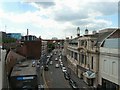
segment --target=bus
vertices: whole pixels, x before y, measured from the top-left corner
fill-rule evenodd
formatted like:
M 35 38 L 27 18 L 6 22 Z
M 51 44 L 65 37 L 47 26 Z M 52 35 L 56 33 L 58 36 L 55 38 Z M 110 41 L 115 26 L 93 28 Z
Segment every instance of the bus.
M 36 67 L 33 67 L 33 61 L 28 60 L 30 61 L 25 61 L 15 65 L 11 73 L 10 80 L 10 88 L 13 90 L 21 89 L 24 90 L 34 90 L 32 89 L 37 90 L 38 88 L 38 79 L 37 74 Z

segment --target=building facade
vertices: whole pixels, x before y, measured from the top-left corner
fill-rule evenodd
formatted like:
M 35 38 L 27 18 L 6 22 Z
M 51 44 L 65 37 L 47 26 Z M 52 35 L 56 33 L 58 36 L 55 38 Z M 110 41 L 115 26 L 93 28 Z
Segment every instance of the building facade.
M 21 33 L 7 33 L 7 37 L 10 38 L 14 38 L 18 40 L 22 39 L 21 38 Z
M 88 34 L 88 30 L 85 30 L 85 35 L 76 37 L 77 38 L 66 40 L 65 44 L 66 43 L 67 43 L 65 47 L 67 48 L 65 50 L 68 63 L 69 68 L 71 68 L 74 72 L 74 73 L 78 75 L 78 77 L 84 80 L 84 82 L 90 86 L 97 88 L 100 82 L 100 86 L 101 84 L 102 80 L 98 78 L 102 77 L 100 72 L 101 66 L 104 66 L 101 63 L 101 57 L 103 58 L 105 56 L 101 56 L 101 49 L 102 51 L 101 46 L 102 44 L 105 39 L 117 29 L 107 28 L 109 29 L 100 30 L 98 33 L 94 31 L 92 34 Z M 108 45 L 110 45 L 109 43 Z M 115 46 L 114 44 L 113 46 Z M 114 52 L 113 54 L 115 54 Z M 116 80 L 118 80 L 117 78 Z
M 119 67 L 120 63 L 120 51 L 119 53 L 120 48 L 119 44 L 120 38 L 120 30 L 118 29 L 114 30 L 106 39 L 104 39 L 103 43 L 101 43 L 100 52 L 100 58 L 99 67 L 100 65 L 99 72 L 100 70 L 99 75 L 100 75 L 99 78 L 99 83 L 102 87 L 102 89 L 107 90 L 107 89 L 114 90 L 120 90 L 120 77 L 119 79 L 120 73 L 120 65 Z
M 47 54 L 48 53 L 47 50 L 48 52 L 47 45 L 47 41 L 43 41 L 42 39 L 41 44 L 42 42 L 41 51 L 41 56 L 43 56 Z
M 98 75 L 98 67 L 99 57 L 98 59 L 99 55 L 99 50 L 97 46 L 95 46 L 97 40 L 96 36 L 98 35 L 85 35 L 80 38 L 79 39 L 79 49 L 78 47 L 79 55 L 79 63 L 77 67 L 78 69 L 78 75 L 81 79 L 82 77 L 84 81 L 89 85 L 95 87 L 97 87 L 98 83 L 97 77 Z
M 4 41 L 2 40 L 6 38 L 6 32 L 4 32 L 0 31 L 0 43 L 1 43 Z
M 37 39 L 37 37 L 33 35 L 25 35 L 27 36 L 22 36 L 21 40 L 24 41 L 32 41 Z
M 2 90 L 4 88 L 8 88 L 8 80 L 6 71 L 5 66 L 5 60 L 6 54 L 6 50 L 3 50 L 1 47 L 0 50 L 0 89 Z

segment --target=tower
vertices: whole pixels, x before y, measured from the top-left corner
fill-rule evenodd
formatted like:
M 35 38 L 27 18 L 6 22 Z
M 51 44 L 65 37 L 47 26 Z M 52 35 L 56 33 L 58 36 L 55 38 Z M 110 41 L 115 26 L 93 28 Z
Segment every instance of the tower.
M 88 35 L 88 29 L 86 27 L 85 31 L 85 35 Z
M 80 36 L 80 29 L 81 28 L 77 27 L 77 36 Z
M 28 28 L 27 31 L 27 37 L 29 33 L 29 32 Z

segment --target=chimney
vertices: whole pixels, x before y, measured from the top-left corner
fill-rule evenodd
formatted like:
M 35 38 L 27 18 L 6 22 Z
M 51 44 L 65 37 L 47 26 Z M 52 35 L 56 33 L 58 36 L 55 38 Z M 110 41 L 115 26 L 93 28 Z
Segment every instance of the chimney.
M 27 31 L 27 37 L 29 33 L 29 32 L 28 28 Z
M 80 29 L 81 28 L 77 27 L 77 35 L 79 38 L 80 34 Z

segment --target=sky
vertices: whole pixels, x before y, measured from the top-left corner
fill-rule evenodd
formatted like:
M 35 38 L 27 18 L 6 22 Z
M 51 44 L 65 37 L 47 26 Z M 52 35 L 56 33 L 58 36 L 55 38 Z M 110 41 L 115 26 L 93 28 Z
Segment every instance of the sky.
M 0 3 L 0 31 L 5 31 L 8 33 L 21 33 L 22 35 L 26 35 L 27 33 L 27 29 L 29 29 L 29 33 L 30 35 L 34 35 L 38 37 L 40 36 L 44 39 L 51 39 L 52 37 L 56 37 L 59 39 L 65 39 L 63 38 L 72 36 L 75 37 L 77 33 L 77 27 L 80 27 L 80 35 L 83 35 L 85 32 L 86 27 L 89 31 L 90 34 L 91 32 L 95 30 L 98 31 L 105 28 L 117 28 L 118 26 L 118 0 L 111 0 L 107 1 L 103 0 L 58 0 L 14 0 L 10 1 L 6 0 L 1 0 Z

